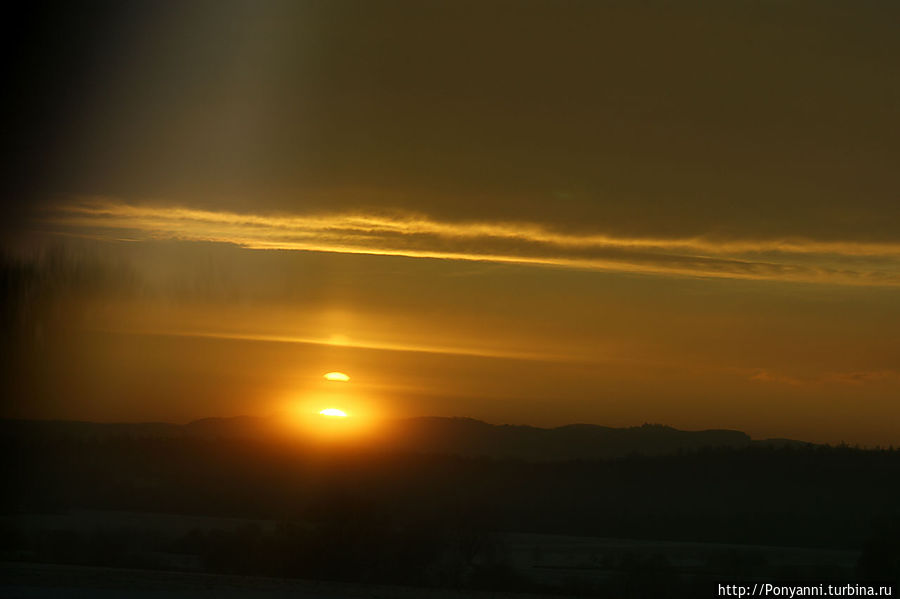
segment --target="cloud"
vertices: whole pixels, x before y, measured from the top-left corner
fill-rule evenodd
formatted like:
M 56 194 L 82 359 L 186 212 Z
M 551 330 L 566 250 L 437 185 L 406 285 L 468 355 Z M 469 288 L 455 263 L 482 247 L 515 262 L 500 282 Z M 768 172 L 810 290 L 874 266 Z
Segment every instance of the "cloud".
M 863 385 L 871 383 L 888 382 L 900 382 L 900 372 L 892 370 L 832 372 L 810 377 L 796 377 L 765 369 L 759 369 L 749 376 L 750 380 L 766 383 L 773 383 L 794 386 L 825 385 L 837 384 L 846 385 Z
M 564 233 L 534 222 L 462 222 L 438 220 L 421 214 L 400 213 L 388 214 L 366 213 L 261 214 L 133 204 L 113 199 L 91 199 L 65 202 L 45 211 L 41 219 L 44 227 L 61 233 L 113 239 L 167 239 L 228 243 L 255 250 L 289 250 L 401 256 L 417 258 L 463 260 L 662 275 L 882 286 L 900 286 L 900 243 L 875 243 L 805 239 L 721 239 L 702 237 L 664 238 L 614 236 L 600 233 L 590 234 Z
M 772 383 L 783 384 L 793 386 L 800 386 L 808 383 L 808 381 L 774 372 L 764 369 L 760 369 L 750 376 L 750 380 L 766 383 Z
M 832 382 L 853 385 L 861 385 L 869 383 L 886 382 L 900 382 L 900 372 L 889 370 L 880 370 L 878 371 L 860 371 L 829 373 L 822 378 L 826 382 Z

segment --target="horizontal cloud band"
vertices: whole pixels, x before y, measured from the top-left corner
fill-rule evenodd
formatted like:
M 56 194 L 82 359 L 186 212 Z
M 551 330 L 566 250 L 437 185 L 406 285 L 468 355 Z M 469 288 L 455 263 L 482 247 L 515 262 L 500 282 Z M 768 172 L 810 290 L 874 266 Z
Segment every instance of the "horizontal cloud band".
M 131 204 L 110 199 L 92 199 L 62 203 L 44 213 L 43 222 L 66 233 L 110 238 L 149 239 L 171 239 L 230 243 L 252 249 L 296 250 L 400 256 L 437 259 L 469 260 L 667 275 L 733 278 L 866 285 L 900 285 L 900 243 L 835 242 L 799 239 L 721 240 L 706 238 L 632 238 L 564 233 L 531 223 L 475 223 L 439 221 L 416 215 L 389 216 L 360 214 L 262 215 Z

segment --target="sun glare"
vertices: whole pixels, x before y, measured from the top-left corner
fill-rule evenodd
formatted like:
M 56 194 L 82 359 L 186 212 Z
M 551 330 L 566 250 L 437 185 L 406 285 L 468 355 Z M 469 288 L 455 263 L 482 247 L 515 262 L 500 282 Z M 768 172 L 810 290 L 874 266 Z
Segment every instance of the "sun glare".
M 350 380 L 349 376 L 341 372 L 329 372 L 324 375 L 325 379 L 329 381 L 346 382 Z
M 333 408 L 328 408 L 320 411 L 319 414 L 328 417 L 333 417 L 346 418 L 347 414 L 343 411 L 339 409 Z

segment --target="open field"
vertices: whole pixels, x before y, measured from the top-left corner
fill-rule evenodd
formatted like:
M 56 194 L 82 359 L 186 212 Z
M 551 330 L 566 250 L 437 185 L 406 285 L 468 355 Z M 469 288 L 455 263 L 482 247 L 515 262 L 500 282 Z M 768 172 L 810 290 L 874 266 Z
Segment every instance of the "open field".
M 129 588 L 142 597 L 170 591 L 194 597 L 199 590 L 217 597 L 263 597 L 276 596 L 311 597 L 405 597 L 403 589 L 376 587 L 249 576 L 228 576 L 204 574 L 201 556 L 158 548 L 175 546 L 177 540 L 191 534 L 237 533 L 250 529 L 271 535 L 279 525 L 276 521 L 103 510 L 73 510 L 65 513 L 24 515 L 0 519 L 6 530 L 13 530 L 39 545 L 40 539 L 59 538 L 64 534 L 88 535 L 92 538 L 127 538 L 132 542 L 126 549 L 153 569 L 143 570 L 40 565 L 27 561 L 36 557 L 30 554 L 6 555 L 7 559 L 21 559 L 21 563 L 8 562 L 4 567 L 5 596 L 42 597 L 52 588 L 62 587 L 75 598 L 82 588 L 115 594 L 116 589 Z M 556 534 L 497 534 L 474 560 L 502 564 L 519 578 L 544 588 L 588 588 L 613 581 L 631 569 L 654 572 L 658 576 L 701 580 L 734 577 L 763 580 L 790 577 L 852 578 L 861 553 L 853 550 L 583 537 Z M 429 596 L 459 596 L 428 590 Z
M 245 599 L 417 599 L 540 599 L 541 595 L 529 594 L 442 590 L 375 585 L 368 585 L 259 577 L 215 575 L 197 573 L 124 569 L 3 562 L 0 566 L 0 596 L 4 599 L 93 599 L 120 598 L 124 599 L 187 598 Z

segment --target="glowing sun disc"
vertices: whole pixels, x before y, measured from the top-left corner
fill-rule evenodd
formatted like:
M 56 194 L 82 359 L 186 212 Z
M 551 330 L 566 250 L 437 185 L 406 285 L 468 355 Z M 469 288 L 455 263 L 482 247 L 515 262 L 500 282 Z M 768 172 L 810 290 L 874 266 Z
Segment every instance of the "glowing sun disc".
M 325 380 L 333 381 L 346 382 L 350 380 L 349 376 L 341 372 L 329 372 L 324 375 Z
M 334 408 L 328 408 L 320 411 L 319 414 L 324 416 L 345 418 L 348 415 L 344 411 Z

